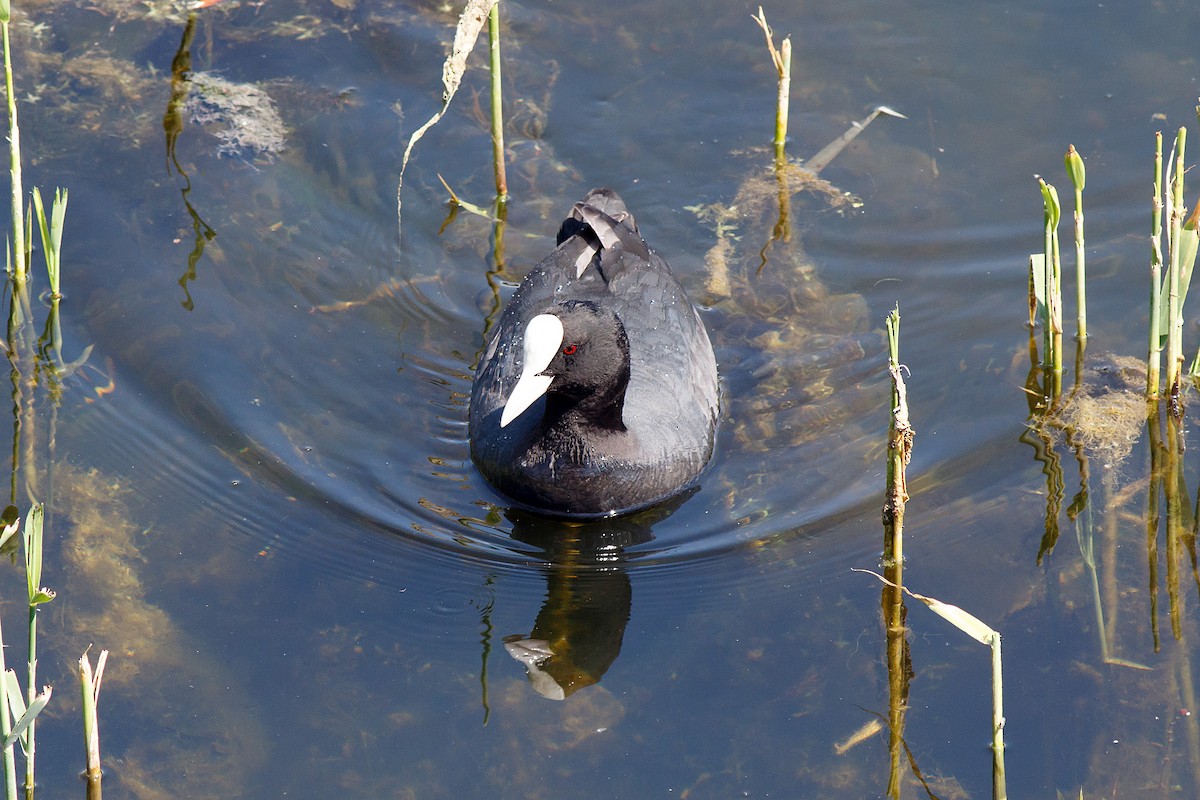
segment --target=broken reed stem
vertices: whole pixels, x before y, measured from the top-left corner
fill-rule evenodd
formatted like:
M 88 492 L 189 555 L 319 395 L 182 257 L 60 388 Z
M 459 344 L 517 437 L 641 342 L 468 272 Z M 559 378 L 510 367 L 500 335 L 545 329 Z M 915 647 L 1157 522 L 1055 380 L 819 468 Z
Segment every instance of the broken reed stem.
M 1073 184 L 1075 200 L 1074 215 L 1074 235 L 1076 266 L 1077 324 L 1077 337 L 1082 345 L 1087 336 L 1085 245 L 1084 238 L 1084 219 L 1082 193 L 1085 185 L 1085 169 L 1083 159 L 1071 143 L 1065 156 L 1066 170 Z
M 1003 692 L 1002 669 L 1001 634 L 996 630 L 991 636 L 990 643 L 992 659 L 993 719 L 992 718 L 993 735 L 992 739 L 993 759 L 993 800 L 1006 800 L 1007 796 L 1004 760 L 1005 743 L 1003 734 L 1005 722 L 1003 707 Z
M 903 592 L 903 521 L 907 498 L 905 472 L 911 450 L 912 435 L 908 420 L 906 393 L 899 357 L 898 341 L 900 316 L 897 304 L 886 320 L 889 354 L 889 372 L 892 378 L 891 403 L 892 412 L 889 416 L 887 482 L 883 513 L 884 541 L 883 567 L 888 580 L 882 592 L 881 605 L 886 632 L 889 693 L 889 778 L 886 797 L 897 799 L 901 796 L 901 757 L 903 749 L 903 732 L 908 693 L 908 679 L 911 669 L 908 657 L 905 621 L 907 612 Z
M 108 655 L 108 650 L 101 650 L 94 673 L 87 652 L 82 655 L 79 662 L 79 666 L 87 768 L 85 774 L 87 785 L 87 800 L 101 800 L 102 786 L 102 773 L 100 761 L 97 705 L 102 678 Z
M 791 37 L 785 37 L 777 49 L 773 39 L 773 32 L 767 22 L 763 8 L 759 6 L 757 16 L 751 16 L 762 30 L 778 77 L 774 144 L 777 163 L 783 161 L 785 157 L 784 152 L 787 134 L 790 96 L 790 80 L 792 53 Z
M 790 78 L 792 54 L 792 45 L 789 36 L 782 41 L 779 54 L 780 60 L 778 67 L 779 72 L 774 145 L 777 160 L 783 160 L 788 128 L 789 103 L 790 95 Z
M 897 305 L 886 319 L 886 324 L 889 347 L 889 372 L 892 378 L 891 411 L 888 438 L 887 492 L 883 513 L 883 521 L 887 535 L 885 543 L 885 559 L 891 564 L 900 565 L 903 561 L 903 521 L 906 502 L 908 498 L 906 487 L 906 467 L 910 460 L 914 433 L 909 420 L 905 385 L 898 355 L 898 343 L 900 316 Z
M 1161 241 L 1163 206 L 1162 175 L 1163 171 L 1162 132 L 1156 132 L 1155 137 L 1154 172 L 1154 191 L 1152 203 L 1151 262 L 1151 281 L 1146 396 L 1151 399 L 1157 399 L 1159 394 L 1161 359 L 1161 332 L 1160 328 L 1161 306 L 1162 266 L 1163 262 Z
M 505 158 L 504 123 L 502 101 L 502 73 L 500 51 L 499 2 L 491 7 L 488 18 L 490 51 L 491 99 L 491 127 L 495 181 L 498 205 L 505 204 L 508 197 Z

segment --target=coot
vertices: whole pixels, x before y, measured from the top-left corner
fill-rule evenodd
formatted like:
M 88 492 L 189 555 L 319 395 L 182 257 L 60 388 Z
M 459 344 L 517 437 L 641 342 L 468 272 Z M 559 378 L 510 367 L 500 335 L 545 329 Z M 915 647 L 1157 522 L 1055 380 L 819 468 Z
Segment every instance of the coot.
M 591 190 L 562 224 L 555 249 L 530 272 L 507 305 L 478 365 L 470 400 L 469 431 L 472 458 L 487 481 L 521 507 L 557 516 L 602 518 L 654 505 L 693 485 L 711 457 L 718 418 L 718 375 L 712 347 L 701 319 L 665 261 L 646 245 L 623 201 L 611 188 Z

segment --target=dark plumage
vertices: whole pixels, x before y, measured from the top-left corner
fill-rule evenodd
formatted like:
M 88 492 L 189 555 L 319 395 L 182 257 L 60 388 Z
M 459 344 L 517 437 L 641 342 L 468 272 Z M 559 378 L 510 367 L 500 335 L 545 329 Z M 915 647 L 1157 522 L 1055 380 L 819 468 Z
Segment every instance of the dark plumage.
M 646 246 L 621 198 L 610 189 L 595 189 L 576 205 L 559 230 L 558 247 L 527 275 L 505 309 L 477 369 L 470 402 L 469 431 L 472 458 L 488 481 L 522 507 L 560 516 L 597 517 L 628 512 L 658 503 L 693 484 L 711 457 L 718 415 L 718 381 L 714 354 L 702 321 L 664 260 Z

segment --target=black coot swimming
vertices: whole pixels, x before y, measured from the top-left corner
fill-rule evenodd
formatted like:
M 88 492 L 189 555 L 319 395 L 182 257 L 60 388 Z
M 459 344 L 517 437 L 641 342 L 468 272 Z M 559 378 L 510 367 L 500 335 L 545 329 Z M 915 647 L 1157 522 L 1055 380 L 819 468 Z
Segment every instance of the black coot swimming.
M 523 281 L 505 309 L 477 369 L 470 402 L 469 431 L 472 458 L 487 481 L 522 507 L 547 514 L 575 517 L 604 517 L 632 511 L 658 503 L 693 485 L 712 455 L 718 416 L 719 388 L 713 349 L 701 319 L 665 261 L 646 245 L 623 201 L 611 188 L 591 190 L 562 224 L 555 249 Z

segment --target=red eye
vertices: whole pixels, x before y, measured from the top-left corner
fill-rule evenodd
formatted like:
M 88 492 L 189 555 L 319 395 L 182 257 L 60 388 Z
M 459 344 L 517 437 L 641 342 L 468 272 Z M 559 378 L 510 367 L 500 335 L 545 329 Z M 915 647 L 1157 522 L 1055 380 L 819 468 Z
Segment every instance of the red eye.
M 562 349 L 562 353 L 569 356 L 574 354 L 578 348 L 574 343 L 566 346 Z

